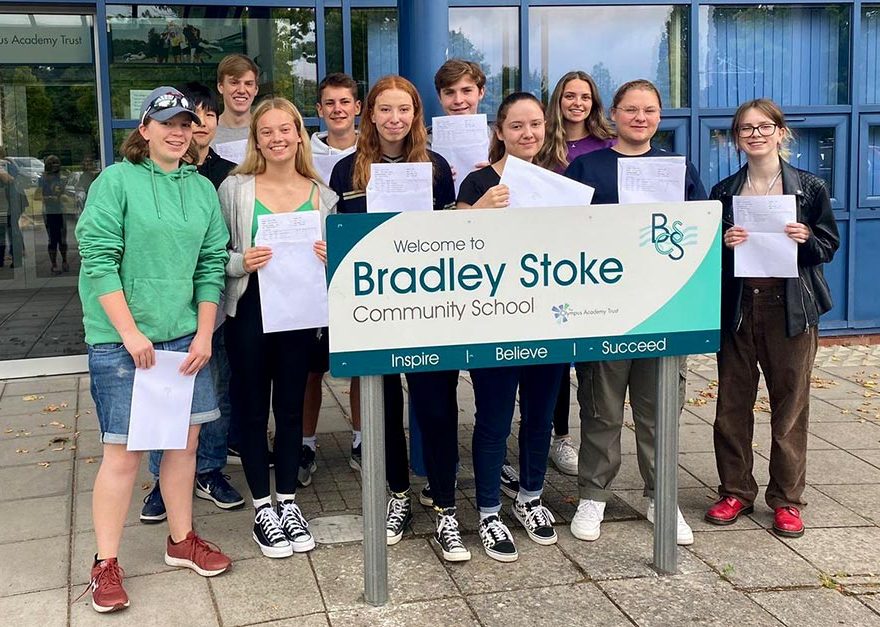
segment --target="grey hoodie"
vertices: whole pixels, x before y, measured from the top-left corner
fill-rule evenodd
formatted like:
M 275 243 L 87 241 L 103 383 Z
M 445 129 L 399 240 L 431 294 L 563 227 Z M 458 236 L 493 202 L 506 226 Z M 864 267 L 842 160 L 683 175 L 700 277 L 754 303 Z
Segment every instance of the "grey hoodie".
M 311 134 L 311 145 L 312 153 L 316 155 L 339 155 L 343 156 L 355 152 L 356 144 L 346 149 L 342 150 L 331 147 L 326 143 L 326 139 L 328 136 L 328 130 Z

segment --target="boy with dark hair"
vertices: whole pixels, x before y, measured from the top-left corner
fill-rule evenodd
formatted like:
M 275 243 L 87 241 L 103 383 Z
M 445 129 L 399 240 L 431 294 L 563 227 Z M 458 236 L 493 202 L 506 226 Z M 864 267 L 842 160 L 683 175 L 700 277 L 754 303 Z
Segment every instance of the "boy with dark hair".
M 226 464 L 228 440 L 231 422 L 231 411 L 229 399 L 229 368 L 222 329 L 218 326 L 214 331 L 212 342 L 212 356 L 209 362 L 221 416 L 214 421 L 203 425 L 199 435 L 195 488 L 197 497 L 212 501 L 222 509 L 239 509 L 245 502 L 241 495 L 228 481 L 222 470 Z M 198 151 L 196 165 L 198 173 L 208 178 L 217 190 L 236 164 L 221 157 L 210 147 L 216 133 L 218 121 L 218 103 L 213 91 L 205 85 L 197 82 L 191 82 L 179 87 L 179 91 L 191 102 L 200 121 L 200 125 L 193 124 L 193 139 Z M 155 479 L 154 488 L 145 498 L 140 517 L 141 522 L 148 524 L 161 522 L 167 517 L 159 486 L 159 469 L 162 451 L 151 451 L 149 461 L 150 470 Z M 222 310 L 218 310 L 218 319 L 222 325 L 223 316 Z
M 343 73 L 330 73 L 318 85 L 318 101 L 316 105 L 318 116 L 324 120 L 328 130 L 313 134 L 311 138 L 312 153 L 316 155 L 348 154 L 354 151 L 357 140 L 357 133 L 355 129 L 355 120 L 361 109 L 361 102 L 358 98 L 357 84 L 351 76 Z
M 448 115 L 473 114 L 478 113 L 478 106 L 485 94 L 486 77 L 479 64 L 461 59 L 449 59 L 437 71 L 434 78 L 435 88 L 443 110 Z

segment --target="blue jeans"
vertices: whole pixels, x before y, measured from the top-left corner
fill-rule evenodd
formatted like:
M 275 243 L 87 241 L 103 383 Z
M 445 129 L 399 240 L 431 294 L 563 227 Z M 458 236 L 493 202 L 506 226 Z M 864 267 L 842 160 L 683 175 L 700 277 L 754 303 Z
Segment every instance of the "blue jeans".
M 477 504 L 480 512 L 496 512 L 500 510 L 500 473 L 506 454 L 506 442 L 511 430 L 517 387 L 520 392 L 521 423 L 519 433 L 520 488 L 522 492 L 540 494 L 543 487 L 549 453 L 553 422 L 553 414 L 560 383 L 566 368 L 566 364 L 552 364 L 470 370 L 474 390 L 476 410 L 472 444 Z
M 226 464 L 227 450 L 227 438 L 231 422 L 231 408 L 229 400 L 229 365 L 226 353 L 223 329 L 222 327 L 214 332 L 212 339 L 212 356 L 208 365 L 216 394 L 220 417 L 213 421 L 202 425 L 200 432 L 197 453 L 197 474 L 222 470 Z M 149 470 L 154 477 L 158 478 L 162 451 L 151 451 L 149 458 Z

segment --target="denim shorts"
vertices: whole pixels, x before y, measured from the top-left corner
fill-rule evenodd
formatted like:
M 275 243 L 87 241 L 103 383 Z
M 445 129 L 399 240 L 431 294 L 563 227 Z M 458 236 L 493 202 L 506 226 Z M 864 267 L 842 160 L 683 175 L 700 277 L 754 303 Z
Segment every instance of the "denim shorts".
M 88 358 L 91 383 L 91 393 L 95 403 L 101 435 L 101 442 L 111 444 L 127 444 L 135 369 L 134 360 L 121 343 L 103 343 L 88 346 Z M 190 421 L 191 425 L 211 422 L 220 416 L 210 369 L 207 365 L 196 374 Z M 156 350 L 187 352 L 194 335 L 189 335 L 174 340 L 153 343 Z

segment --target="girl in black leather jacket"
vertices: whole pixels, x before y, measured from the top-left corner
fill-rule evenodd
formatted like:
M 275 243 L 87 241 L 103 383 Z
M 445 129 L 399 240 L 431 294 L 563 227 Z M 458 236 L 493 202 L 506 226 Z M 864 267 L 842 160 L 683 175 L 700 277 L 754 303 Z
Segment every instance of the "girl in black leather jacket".
M 772 440 L 770 455 L 770 480 L 764 499 L 774 511 L 774 531 L 781 536 L 798 537 L 805 531 L 800 512 L 805 481 L 810 378 L 817 347 L 819 317 L 831 308 L 830 294 L 821 266 L 831 260 L 839 245 L 839 235 L 824 182 L 812 174 L 793 167 L 784 160 L 789 133 L 781 109 L 769 99 L 758 99 L 740 105 L 733 119 L 732 134 L 738 150 L 744 152 L 749 162 L 738 172 L 714 186 L 709 197 L 723 202 L 722 302 L 721 347 L 718 357 L 719 384 L 714 435 L 716 461 L 720 478 L 719 499 L 706 513 L 706 521 L 721 525 L 732 524 L 742 514 L 751 513 L 759 489 L 752 474 L 754 418 L 753 408 L 757 393 L 760 366 L 766 381 L 770 400 Z M 734 195 L 794 195 L 796 199 L 796 221 L 785 225 L 784 233 L 797 243 L 797 278 L 747 278 L 734 276 L 734 249 L 749 238 L 746 229 L 734 224 L 732 207 Z

